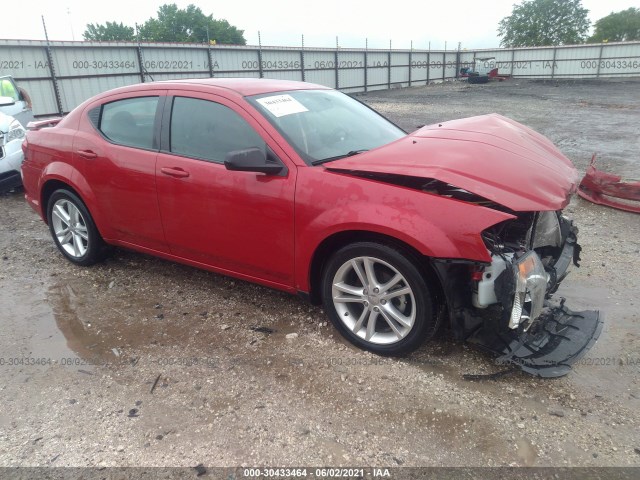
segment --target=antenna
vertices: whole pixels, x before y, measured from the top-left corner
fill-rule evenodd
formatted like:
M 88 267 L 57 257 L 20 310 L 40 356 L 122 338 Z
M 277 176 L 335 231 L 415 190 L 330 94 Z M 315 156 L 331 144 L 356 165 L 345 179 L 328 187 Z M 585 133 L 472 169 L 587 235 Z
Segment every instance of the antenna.
M 73 24 L 71 16 L 71 12 L 69 7 L 67 7 L 67 11 L 70 27 L 72 35 L 72 40 L 75 41 L 75 37 L 73 28 Z
M 48 45 L 49 43 L 49 39 L 46 26 L 45 20 L 43 15 L 41 16 L 44 30 L 45 36 L 45 38 Z

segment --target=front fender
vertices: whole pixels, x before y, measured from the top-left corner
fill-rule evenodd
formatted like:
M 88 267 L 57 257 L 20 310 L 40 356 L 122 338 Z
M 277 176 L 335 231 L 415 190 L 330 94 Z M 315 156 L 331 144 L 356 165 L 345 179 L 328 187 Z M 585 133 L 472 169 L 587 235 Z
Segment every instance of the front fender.
M 302 291 L 309 291 L 309 272 L 314 253 L 324 240 L 337 233 L 347 231 L 359 231 L 372 232 L 392 237 L 412 247 L 423 255 L 434 258 L 463 259 L 490 263 L 490 257 L 480 233 L 492 225 L 514 217 L 506 213 L 404 187 L 384 183 L 364 178 L 334 173 L 318 168 L 300 168 L 296 196 L 296 287 Z

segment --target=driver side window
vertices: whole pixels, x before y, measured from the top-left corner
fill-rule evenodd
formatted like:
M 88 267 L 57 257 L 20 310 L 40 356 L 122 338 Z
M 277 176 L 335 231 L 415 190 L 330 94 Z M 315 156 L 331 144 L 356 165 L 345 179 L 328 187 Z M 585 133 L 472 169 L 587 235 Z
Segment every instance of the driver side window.
M 253 128 L 241 117 L 235 112 L 226 106 L 206 100 L 183 97 L 175 97 L 173 103 L 170 130 L 170 151 L 176 154 L 223 164 L 227 152 L 255 147 L 265 151 L 266 144 Z

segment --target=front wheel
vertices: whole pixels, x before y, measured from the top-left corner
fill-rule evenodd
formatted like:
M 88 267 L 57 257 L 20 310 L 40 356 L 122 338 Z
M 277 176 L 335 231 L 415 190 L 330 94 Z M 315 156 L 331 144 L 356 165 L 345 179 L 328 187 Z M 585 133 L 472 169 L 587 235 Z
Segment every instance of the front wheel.
M 369 242 L 360 242 L 342 248 L 331 257 L 324 270 L 322 280 L 323 305 L 334 326 L 350 341 L 360 347 L 382 355 L 402 355 L 416 349 L 427 339 L 433 337 L 438 326 L 429 288 L 414 259 L 401 250 L 386 245 Z
M 64 189 L 59 189 L 52 194 L 48 202 L 47 211 L 48 222 L 51 234 L 58 248 L 63 255 L 72 262 L 78 265 L 87 266 L 94 264 L 102 258 L 105 245 L 98 231 L 88 210 L 80 198 L 71 191 Z

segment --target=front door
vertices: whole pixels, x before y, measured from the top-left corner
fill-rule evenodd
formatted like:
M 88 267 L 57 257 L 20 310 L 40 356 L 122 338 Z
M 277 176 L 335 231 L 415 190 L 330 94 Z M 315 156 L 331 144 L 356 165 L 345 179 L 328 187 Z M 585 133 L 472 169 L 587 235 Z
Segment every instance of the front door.
M 258 147 L 275 160 L 282 162 L 285 155 L 250 115 L 233 102 L 218 96 L 193 92 L 186 93 L 176 91 L 173 99 L 170 92 L 163 122 L 162 149 L 158 156 L 156 167 L 158 198 L 165 235 L 172 254 L 226 272 L 266 284 L 293 287 L 295 167 L 286 164 L 280 175 L 226 170 L 223 162 L 227 152 L 254 147 Z

